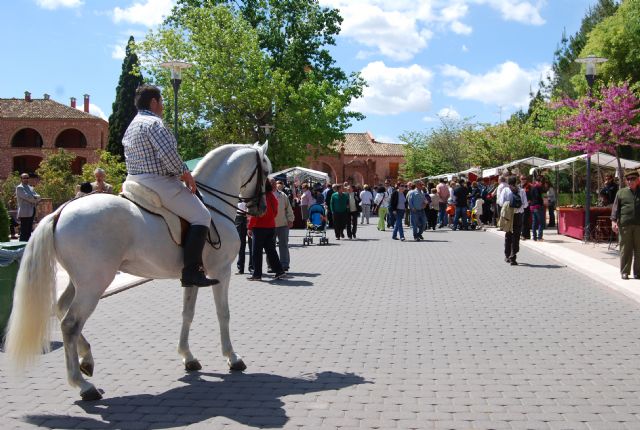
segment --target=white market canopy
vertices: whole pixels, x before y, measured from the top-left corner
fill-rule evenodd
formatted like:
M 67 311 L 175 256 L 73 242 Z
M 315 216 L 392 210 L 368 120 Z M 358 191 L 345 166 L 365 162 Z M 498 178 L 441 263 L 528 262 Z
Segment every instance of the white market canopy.
M 533 168 L 530 171 L 531 175 L 534 170 L 551 169 L 556 168 L 560 170 L 568 168 L 572 164 L 579 161 L 584 161 L 588 157 L 587 153 L 572 157 Z M 605 168 L 617 169 L 617 164 L 616 157 L 612 155 L 600 152 L 591 155 L 591 165 L 598 166 Z M 640 168 L 640 162 L 621 158 L 620 162 L 623 169 L 636 169 Z
M 272 173 L 269 177 L 271 178 L 282 175 L 286 176 L 288 181 L 293 179 L 293 181 L 297 180 L 301 183 L 306 182 L 309 180 L 314 180 L 318 182 L 329 183 L 329 175 L 324 172 L 306 168 L 302 167 L 293 167 Z
M 552 162 L 553 161 L 537 157 L 529 157 L 522 159 L 518 160 L 496 167 L 488 169 L 484 169 L 482 172 L 482 177 L 485 178 L 493 176 L 497 176 L 503 173 L 507 169 L 521 165 L 525 165 L 529 166 L 538 167 Z
M 455 173 L 447 173 L 443 174 L 437 175 L 427 177 L 427 179 L 432 180 L 438 180 L 442 178 L 446 179 L 448 181 L 452 180 L 452 178 L 457 176 L 459 174 Z

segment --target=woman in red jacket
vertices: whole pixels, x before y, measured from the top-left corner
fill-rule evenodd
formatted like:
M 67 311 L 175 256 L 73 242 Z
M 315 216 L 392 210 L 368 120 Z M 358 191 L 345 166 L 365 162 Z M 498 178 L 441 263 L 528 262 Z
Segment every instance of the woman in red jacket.
M 277 199 L 273 193 L 273 189 L 269 180 L 266 180 L 265 187 L 266 211 L 261 217 L 250 216 L 248 222 L 248 234 L 252 239 L 252 246 L 251 251 L 254 269 L 252 276 L 247 279 L 251 281 L 259 281 L 262 277 L 262 266 L 263 262 L 262 254 L 263 248 L 272 269 L 275 271 L 275 279 L 280 279 L 284 278 L 286 274 L 282 267 L 279 257 L 276 251 L 275 240 L 275 220 L 278 209 L 278 203 Z

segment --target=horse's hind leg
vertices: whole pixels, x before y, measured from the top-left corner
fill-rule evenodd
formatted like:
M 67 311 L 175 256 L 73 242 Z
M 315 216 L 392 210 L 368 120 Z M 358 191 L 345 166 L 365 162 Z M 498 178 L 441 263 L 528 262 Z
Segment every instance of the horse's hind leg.
M 221 339 L 222 353 L 227 358 L 227 362 L 231 370 L 237 370 L 242 371 L 247 368 L 241 357 L 235 352 L 231 343 L 229 330 L 230 314 L 228 297 L 228 293 L 230 277 L 230 268 L 226 273 L 219 277 L 221 283 L 213 287 L 214 297 L 219 324 Z
M 90 401 L 97 400 L 103 398 L 94 385 L 85 380 L 82 376 L 78 359 L 78 346 L 81 336 L 82 330 L 88 318 L 96 307 L 103 289 L 84 290 L 76 288 L 74 297 L 67 311 L 61 321 L 61 327 L 63 338 L 68 381 L 70 385 L 80 388 L 80 393 L 83 400 Z
M 91 352 L 90 345 L 84 336 L 81 333 L 78 340 L 78 349 L 80 360 L 79 364 L 81 372 L 88 376 L 92 376 L 94 368 L 94 360 Z M 75 295 L 75 286 L 70 281 L 63 293 L 58 299 L 56 307 L 56 315 L 61 322 L 70 307 Z
M 189 333 L 195 312 L 195 307 L 197 298 L 198 288 L 194 287 L 183 288 L 183 310 L 182 315 L 183 319 L 178 349 L 179 354 L 183 357 L 183 363 L 187 371 L 196 371 L 202 368 L 198 360 L 194 358 L 190 350 L 189 343 Z

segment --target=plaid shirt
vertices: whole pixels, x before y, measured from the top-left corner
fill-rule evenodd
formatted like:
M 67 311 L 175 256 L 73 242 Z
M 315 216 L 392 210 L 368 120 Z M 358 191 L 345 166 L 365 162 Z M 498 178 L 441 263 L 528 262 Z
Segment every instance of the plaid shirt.
M 166 176 L 179 176 L 189 170 L 180 157 L 177 151 L 177 142 L 174 136 L 164 125 L 161 118 L 147 110 L 140 110 L 127 129 L 123 138 L 123 144 L 127 170 L 129 175 L 148 174 L 154 174 Z

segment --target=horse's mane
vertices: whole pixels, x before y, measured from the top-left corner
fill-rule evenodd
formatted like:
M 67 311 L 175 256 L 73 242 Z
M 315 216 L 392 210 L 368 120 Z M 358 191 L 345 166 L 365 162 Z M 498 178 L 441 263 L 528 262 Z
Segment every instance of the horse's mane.
M 194 175 L 196 175 L 207 165 L 215 158 L 221 157 L 223 159 L 229 159 L 235 151 L 241 148 L 251 148 L 253 145 L 233 144 L 225 144 L 227 145 L 220 146 L 208 152 L 197 165 L 197 166 L 193 172 Z

